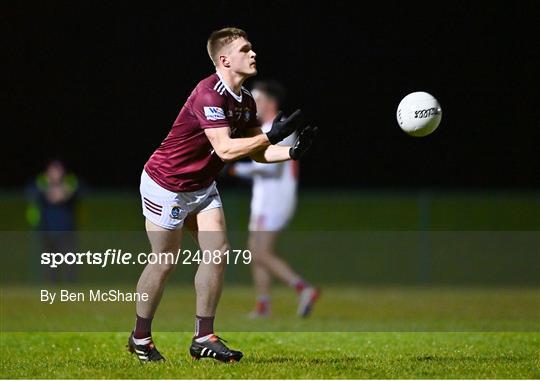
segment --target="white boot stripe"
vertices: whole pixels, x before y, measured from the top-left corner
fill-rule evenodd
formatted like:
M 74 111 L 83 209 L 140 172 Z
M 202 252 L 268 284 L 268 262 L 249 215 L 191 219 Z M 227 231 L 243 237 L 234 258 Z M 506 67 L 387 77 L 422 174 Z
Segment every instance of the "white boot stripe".
M 204 347 L 201 353 L 201 356 L 204 356 L 206 350 L 207 350 L 206 346 L 205 349 Z

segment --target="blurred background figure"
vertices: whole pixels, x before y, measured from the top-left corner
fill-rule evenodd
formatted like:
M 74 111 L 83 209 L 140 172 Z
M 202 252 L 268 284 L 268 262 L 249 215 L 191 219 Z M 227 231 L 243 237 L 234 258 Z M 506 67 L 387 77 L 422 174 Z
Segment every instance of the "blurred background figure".
M 282 259 L 276 253 L 276 241 L 280 232 L 286 227 L 294 213 L 296 206 L 298 175 L 298 162 L 292 160 L 287 162 L 268 164 L 253 162 L 239 162 L 232 166 L 229 171 L 232 175 L 253 180 L 249 228 L 250 232 L 248 246 L 253 255 L 252 273 L 257 295 L 255 308 L 249 315 L 254 318 L 270 316 L 271 307 L 270 286 L 273 277 L 277 278 L 295 290 L 299 297 L 297 314 L 302 317 L 307 317 L 319 295 L 319 290 L 308 283 Z M 253 86 L 252 93 L 257 105 L 257 115 L 262 125 L 262 131 L 267 132 L 283 106 L 286 94 L 283 86 L 275 81 L 257 81 Z M 278 144 L 293 145 L 297 134 L 292 134 Z
M 59 252 L 64 253 L 75 250 L 76 240 L 75 232 L 76 228 L 76 209 L 79 197 L 79 182 L 75 174 L 67 172 L 64 163 L 59 160 L 52 160 L 47 165 L 44 172 L 39 174 L 28 187 L 28 196 L 29 202 L 26 215 L 28 223 L 37 231 L 41 252 Z M 54 283 L 61 281 L 59 269 L 51 269 L 47 267 L 45 277 Z M 75 266 L 66 266 L 65 281 L 74 281 L 76 277 Z

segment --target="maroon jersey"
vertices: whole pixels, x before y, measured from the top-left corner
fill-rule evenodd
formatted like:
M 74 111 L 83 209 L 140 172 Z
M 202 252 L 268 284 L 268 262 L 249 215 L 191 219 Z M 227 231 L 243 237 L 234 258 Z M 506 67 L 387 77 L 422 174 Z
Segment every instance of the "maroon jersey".
M 212 74 L 197 85 L 185 103 L 174 123 L 170 132 L 145 165 L 145 170 L 154 181 L 167 190 L 174 192 L 190 192 L 209 186 L 222 168 L 224 164 L 215 152 L 203 129 L 230 127 L 232 138 L 243 137 L 247 128 L 260 126 L 256 116 L 256 106 L 253 98 L 248 90 L 242 87 L 241 94 L 237 95 L 228 87 L 218 74 Z

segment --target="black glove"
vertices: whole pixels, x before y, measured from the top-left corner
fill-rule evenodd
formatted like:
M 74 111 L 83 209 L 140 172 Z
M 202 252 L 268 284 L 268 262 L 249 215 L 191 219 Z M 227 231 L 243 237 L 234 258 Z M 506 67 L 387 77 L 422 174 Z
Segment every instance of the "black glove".
M 291 159 L 296 160 L 300 159 L 307 151 L 316 137 L 318 133 L 318 127 L 308 126 L 302 130 L 292 146 L 289 151 L 289 156 L 290 154 Z
M 266 133 L 269 141 L 273 145 L 278 143 L 295 131 L 303 126 L 303 116 L 301 110 L 297 110 L 286 119 L 282 120 L 283 113 L 280 111 L 274 120 L 270 131 Z

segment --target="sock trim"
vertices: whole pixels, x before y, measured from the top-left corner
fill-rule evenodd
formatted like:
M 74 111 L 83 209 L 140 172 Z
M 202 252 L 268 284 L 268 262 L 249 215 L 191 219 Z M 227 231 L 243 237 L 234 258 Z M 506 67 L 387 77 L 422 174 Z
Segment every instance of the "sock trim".
M 208 335 L 198 338 L 195 339 L 196 342 L 201 343 L 208 340 L 213 336 L 215 335 L 213 334 L 208 334 Z
M 149 337 L 147 337 L 142 339 L 138 339 L 134 337 L 133 336 L 133 340 L 136 345 L 147 345 L 151 343 L 152 341 L 152 339 L 150 335 Z

